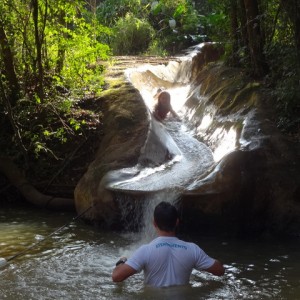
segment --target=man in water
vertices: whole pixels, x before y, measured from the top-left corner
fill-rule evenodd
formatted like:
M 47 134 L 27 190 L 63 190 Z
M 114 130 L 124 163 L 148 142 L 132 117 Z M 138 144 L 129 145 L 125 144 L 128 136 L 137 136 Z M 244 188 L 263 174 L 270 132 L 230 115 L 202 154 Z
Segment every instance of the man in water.
M 188 284 L 191 273 L 194 268 L 199 271 L 203 270 L 217 276 L 222 276 L 224 273 L 224 267 L 219 261 L 208 256 L 200 247 L 193 243 L 189 243 L 178 239 L 175 235 L 175 229 L 179 222 L 177 209 L 168 202 L 161 202 L 155 207 L 154 214 L 154 224 L 158 237 L 148 244 L 142 246 L 134 252 L 132 256 L 127 260 L 124 256 L 117 262 L 112 274 L 112 280 L 115 282 L 121 282 L 130 276 L 143 270 L 144 272 L 144 281 L 146 285 L 157 287 L 163 287 Z
M 179 116 L 176 113 L 173 109 L 171 105 L 171 98 L 170 94 L 166 91 L 161 91 L 163 90 L 159 89 L 158 90 L 155 96 L 154 95 L 155 99 L 157 96 L 157 102 L 154 108 L 154 110 L 153 114 L 156 119 L 160 121 L 162 121 L 166 118 L 168 113 L 170 112 L 177 120 L 180 120 Z

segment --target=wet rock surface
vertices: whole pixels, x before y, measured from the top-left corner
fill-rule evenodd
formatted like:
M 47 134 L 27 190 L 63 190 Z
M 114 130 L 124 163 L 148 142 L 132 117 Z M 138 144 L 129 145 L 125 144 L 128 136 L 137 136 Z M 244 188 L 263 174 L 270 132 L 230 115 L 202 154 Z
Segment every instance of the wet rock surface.
M 75 189 L 75 202 L 78 213 L 92 205 L 96 205 L 84 217 L 95 223 L 105 224 L 110 227 L 122 227 L 119 203 L 123 200 L 135 203 L 147 192 L 137 180 L 134 187 L 127 182 L 140 174 L 142 167 L 167 164 L 167 170 L 179 165 L 178 162 L 170 163 L 176 155 L 176 151 L 164 139 L 155 145 L 158 155 L 141 164 L 141 159 L 150 132 L 152 119 L 149 103 L 154 91 L 159 87 L 171 90 L 180 87 L 189 86 L 183 104 L 178 110 L 189 135 L 203 145 L 206 154 L 199 152 L 199 165 L 192 162 L 189 168 L 196 172 L 180 187 L 180 209 L 182 213 L 182 228 L 203 233 L 223 233 L 233 235 L 258 235 L 264 233 L 272 233 L 296 236 L 300 234 L 299 163 L 298 145 L 279 132 L 273 123 L 268 92 L 258 82 L 253 82 L 244 76 L 241 71 L 228 68 L 219 63 L 208 63 L 217 58 L 220 52 L 206 54 L 212 50 L 210 46 L 184 57 L 170 58 L 159 61 L 155 58 L 148 58 L 149 68 L 144 68 L 145 60 L 140 61 L 136 58 L 118 58 L 117 62 L 109 71 L 108 89 L 102 93 L 106 107 L 104 135 L 95 158 Z M 172 120 L 167 120 L 163 125 L 176 144 L 180 145 L 177 134 L 172 131 Z M 153 185 L 150 193 L 160 190 L 158 186 Z M 149 188 L 153 181 L 149 178 L 145 183 Z M 204 169 L 198 172 L 203 158 Z M 168 180 L 164 178 L 161 183 L 168 185 Z M 178 146 L 181 153 L 184 147 Z M 191 152 L 188 148 L 185 157 Z M 170 170 L 171 178 L 175 175 Z M 180 175 L 180 169 L 176 173 Z
M 186 214 L 186 222 L 191 227 L 203 228 L 202 223 L 209 222 L 212 228 L 226 228 L 228 233 L 254 235 L 266 232 L 299 236 L 300 231 L 299 222 L 300 207 L 297 201 L 297 192 L 299 188 L 299 154 L 296 150 L 299 146 L 278 130 L 272 121 L 272 104 L 268 91 L 261 87 L 259 83 L 252 82 L 236 70 L 227 68 L 220 64 L 213 64 L 198 73 L 193 84 L 194 91 L 186 103 L 189 111 L 195 112 L 189 119 L 196 136 L 208 144 L 215 154 L 230 135 L 234 146 L 230 153 L 221 158 L 212 172 L 205 178 L 199 178 L 189 189 L 189 194 L 195 198 L 191 202 L 189 197 L 183 203 Z M 208 116 L 210 121 L 207 126 L 201 126 L 203 119 Z M 203 220 L 198 215 L 197 219 L 192 213 L 197 210 L 202 212 Z M 200 220 L 199 224 L 193 224 L 195 220 Z

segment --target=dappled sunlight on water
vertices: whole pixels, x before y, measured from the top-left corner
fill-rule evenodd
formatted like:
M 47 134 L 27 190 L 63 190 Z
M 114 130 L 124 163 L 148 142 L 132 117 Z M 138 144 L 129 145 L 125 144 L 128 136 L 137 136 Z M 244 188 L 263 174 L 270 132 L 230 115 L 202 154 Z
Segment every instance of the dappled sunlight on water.
M 210 115 L 205 115 L 202 119 L 201 123 L 198 127 L 197 129 L 197 133 L 205 130 L 210 126 L 213 120 L 213 117 Z
M 208 253 L 224 262 L 226 269 L 226 274 L 222 277 L 216 277 L 205 272 L 193 271 L 189 286 L 158 289 L 143 287 L 143 274 L 137 274 L 122 283 L 114 284 L 111 280 L 111 273 L 118 258 L 124 255 L 130 255 L 139 245 L 152 239 L 154 233 L 151 229 L 151 221 L 147 220 L 144 225 L 145 229 L 141 235 L 137 233 L 118 233 L 111 231 L 105 231 L 90 227 L 78 222 L 45 240 L 25 255 L 13 260 L 5 267 L 0 270 L 0 299 L 182 299 L 299 299 L 300 291 L 300 279 L 298 274 L 300 266 L 299 241 L 288 241 L 282 242 L 274 240 L 256 241 L 243 241 L 221 238 L 180 237 L 197 243 Z M 22 211 L 13 210 L 0 212 L 0 256 L 6 258 L 47 236 L 61 226 L 73 220 L 71 214 L 57 214 L 38 211 Z M 159 197 L 148 205 L 146 215 L 151 219 L 152 209 Z
M 232 127 L 228 130 L 227 130 L 223 128 L 219 128 L 213 133 L 211 138 L 212 140 L 216 140 L 216 144 L 217 146 L 213 153 L 214 159 L 216 162 L 220 160 L 227 154 L 234 150 L 236 147 L 236 139 L 237 135 L 236 130 Z

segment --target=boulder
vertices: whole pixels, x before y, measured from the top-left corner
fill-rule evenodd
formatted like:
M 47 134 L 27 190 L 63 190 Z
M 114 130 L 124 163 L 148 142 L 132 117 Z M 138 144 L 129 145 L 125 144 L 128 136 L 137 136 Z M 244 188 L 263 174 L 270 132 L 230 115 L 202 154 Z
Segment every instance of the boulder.
M 178 191 L 181 200 L 179 206 L 182 213 L 182 228 L 201 233 L 222 233 L 234 235 L 258 235 L 265 233 L 292 235 L 300 235 L 299 166 L 299 145 L 280 132 L 275 126 L 273 106 L 269 91 L 261 84 L 246 77 L 241 70 L 229 68 L 220 63 L 213 63 L 223 54 L 219 46 L 207 43 L 191 49 L 183 56 L 173 58 L 167 63 L 160 63 L 153 59 L 148 67 L 132 68 L 128 71 L 118 73 L 119 84 L 110 83 L 110 88 L 102 93 L 106 103 L 105 120 L 105 132 L 95 159 L 77 186 L 75 192 L 75 201 L 78 214 L 93 205 L 85 217 L 90 221 L 108 225 L 109 227 L 122 226 L 121 221 L 130 219 L 131 209 L 126 211 L 127 216 L 123 216 L 119 205 L 122 201 L 132 207 L 139 204 L 144 195 L 155 192 L 144 188 L 133 190 L 127 183 L 141 172 L 141 158 L 145 158 L 145 148 L 149 139 L 159 154 L 159 159 L 148 154 L 147 159 L 151 158 L 149 163 L 160 165 L 167 162 L 167 170 L 173 168 L 170 162 L 175 155 L 180 156 L 185 143 L 177 151 L 168 138 L 162 139 L 152 132 L 153 127 L 149 104 L 154 91 L 159 87 L 169 89 L 187 86 L 186 98 L 180 109 L 180 114 L 192 138 L 205 145 L 204 152 L 199 153 L 200 164 L 193 164 L 199 172 L 184 183 Z M 176 144 L 176 134 L 165 126 Z M 184 160 L 174 162 L 179 165 Z M 199 165 L 206 165 L 203 170 Z M 201 160 L 204 154 L 203 164 Z
M 244 75 L 242 71 L 227 67 L 220 63 L 208 65 L 193 75 L 190 96 L 186 103 L 186 117 L 197 138 L 209 145 L 218 160 L 220 151 L 224 145 L 225 153 L 206 176 L 202 176 L 187 188 L 182 203 L 184 220 L 188 228 L 197 228 L 197 232 L 204 227 L 203 234 L 212 230 L 216 233 L 220 231 L 236 235 L 254 235 L 267 233 L 300 236 L 300 220 L 299 187 L 300 180 L 299 167 L 299 145 L 278 130 L 274 121 L 275 112 L 273 108 L 274 99 L 270 97 L 270 91 L 266 90 L 260 83 L 252 81 Z
M 148 129 L 148 113 L 146 107 L 143 103 L 140 93 L 129 83 L 125 76 L 123 68 L 117 77 L 110 73 L 111 78 L 108 82 L 109 87 L 101 95 L 105 104 L 104 127 L 104 134 L 93 162 L 89 165 L 88 169 L 77 185 L 74 193 L 76 209 L 79 214 L 91 206 L 94 206 L 82 217 L 94 223 L 104 224 L 109 227 L 113 227 L 118 221 L 118 209 L 111 193 L 104 188 L 105 184 L 105 176 L 107 172 L 113 170 L 136 164 L 141 149 L 144 145 Z

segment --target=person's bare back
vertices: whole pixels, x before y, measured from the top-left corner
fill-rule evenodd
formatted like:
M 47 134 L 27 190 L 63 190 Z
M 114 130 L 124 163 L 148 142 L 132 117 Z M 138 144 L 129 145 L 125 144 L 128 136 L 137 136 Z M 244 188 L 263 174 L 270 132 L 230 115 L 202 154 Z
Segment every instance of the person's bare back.
M 163 121 L 167 116 L 169 112 L 177 119 L 181 119 L 179 117 L 173 109 L 171 105 L 171 98 L 170 94 L 166 91 L 161 91 L 159 88 L 157 95 L 157 102 L 154 108 L 154 110 L 153 114 L 156 119 L 160 121 Z

